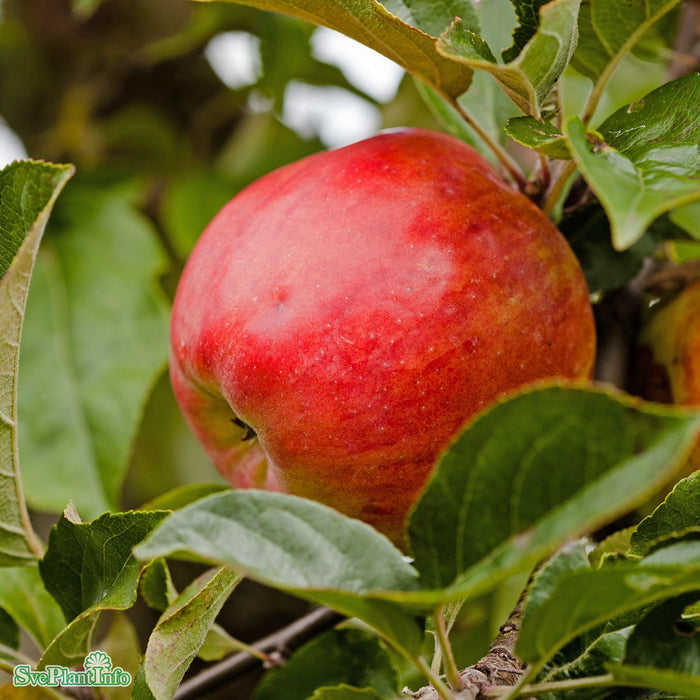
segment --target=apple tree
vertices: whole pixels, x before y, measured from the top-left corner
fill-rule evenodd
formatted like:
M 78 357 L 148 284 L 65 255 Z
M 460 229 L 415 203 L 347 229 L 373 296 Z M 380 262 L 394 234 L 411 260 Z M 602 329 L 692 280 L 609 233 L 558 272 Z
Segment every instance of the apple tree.
M 698 50 L 699 4 L 693 0 L 383 0 L 253 0 L 193 3 L 179 0 L 6 0 L 0 7 L 0 115 L 20 138 L 28 154 L 0 171 L 0 673 L 0 698 L 212 698 L 299 700 L 582 698 L 700 698 L 700 307 L 700 86 Z M 533 202 L 563 232 L 583 271 L 596 320 L 597 355 L 594 381 L 536 383 L 507 394 L 468 421 L 441 454 L 405 523 L 401 550 L 375 529 L 315 501 L 271 491 L 229 488 L 184 425 L 168 382 L 168 327 L 172 300 L 186 260 L 209 219 L 235 194 L 266 173 L 324 148 L 319 131 L 295 132 L 284 109 L 297 82 L 334 87 L 371 105 L 384 127 L 419 126 L 452 134 L 482 153 L 506 184 Z M 380 53 L 406 71 L 395 98 L 371 98 L 342 71 L 310 50 L 318 26 L 334 30 Z M 52 667 L 81 668 L 92 651 L 129 672 L 131 683 L 122 687 L 54 686 L 41 673 Z M 246 81 L 228 86 L 212 68 L 212 43 L 225 34 L 243 36 L 259 61 Z M 30 669 L 33 685 L 12 683 L 17 666 Z

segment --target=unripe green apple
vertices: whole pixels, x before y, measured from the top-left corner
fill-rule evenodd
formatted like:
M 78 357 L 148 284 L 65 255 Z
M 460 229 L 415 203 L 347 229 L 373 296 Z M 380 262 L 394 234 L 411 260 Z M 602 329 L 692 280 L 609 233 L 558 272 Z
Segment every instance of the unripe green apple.
M 317 154 L 268 174 L 231 199 L 206 229 L 186 265 L 175 299 L 171 333 L 171 376 L 175 393 L 187 421 L 221 472 L 234 486 L 274 488 L 320 501 L 368 522 L 397 542 L 402 542 L 405 518 L 439 455 L 467 420 L 505 392 L 542 378 L 589 379 L 594 358 L 594 328 L 587 288 L 579 265 L 561 234 L 536 206 L 499 179 L 482 156 L 456 138 L 428 131 L 408 129 L 388 132 L 341 149 Z
M 662 302 L 653 308 L 640 334 L 635 371 L 636 388 L 643 397 L 650 400 L 687 406 L 700 406 L 700 282 L 695 282 L 666 302 Z M 697 444 L 686 465 L 686 471 L 700 469 L 700 444 Z

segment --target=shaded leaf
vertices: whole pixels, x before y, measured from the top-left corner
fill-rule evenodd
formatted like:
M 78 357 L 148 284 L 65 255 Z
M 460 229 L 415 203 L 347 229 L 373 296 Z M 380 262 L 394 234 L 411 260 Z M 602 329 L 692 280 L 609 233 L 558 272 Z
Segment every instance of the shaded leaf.
M 642 700 L 652 697 L 665 698 L 669 696 L 664 693 L 671 693 L 673 698 L 678 697 L 684 699 L 700 697 L 700 676 L 687 674 L 659 668 L 640 667 L 629 665 L 611 667 L 611 671 L 614 678 L 620 685 L 635 686 L 646 688 L 659 688 L 663 694 L 651 696 L 646 694 Z M 630 697 L 628 690 L 624 696 L 625 700 Z
M 449 586 L 450 595 L 469 595 L 520 568 L 525 568 L 566 539 L 610 521 L 654 492 L 677 469 L 691 447 L 700 424 L 699 416 L 601 391 L 562 386 L 531 388 L 501 401 L 470 423 L 440 460 L 409 521 L 410 543 L 425 587 Z
M 59 606 L 45 588 L 37 567 L 6 568 L 0 577 L 0 605 L 32 638 L 39 649 L 44 650 L 51 641 L 65 626 L 65 619 Z
M 518 55 L 506 64 L 498 64 L 486 42 L 457 20 L 438 38 L 437 49 L 443 55 L 470 67 L 484 69 L 492 74 L 510 98 L 524 114 L 539 117 L 543 104 L 549 96 L 556 82 L 565 69 L 576 46 L 578 9 L 580 0 L 553 0 L 541 8 L 539 27 Z
M 137 675 L 136 684 L 137 688 L 145 683 L 156 700 L 170 700 L 188 668 L 204 641 L 208 632 L 226 600 L 241 579 L 240 575 L 222 566 L 219 570 L 210 570 L 198 578 L 183 591 L 164 612 L 150 636 L 142 665 L 144 673 Z
M 650 230 L 632 246 L 623 251 L 616 251 L 611 242 L 610 224 L 603 208 L 597 202 L 573 211 L 559 223 L 559 229 L 568 240 L 580 264 L 591 292 L 615 289 L 623 286 L 637 275 L 648 256 L 652 255 L 661 239 L 655 232 Z
M 565 138 L 552 123 L 538 120 L 533 117 L 526 116 L 509 119 L 505 128 L 507 134 L 517 142 L 542 154 L 555 159 L 570 159 L 571 157 Z
M 540 10 L 549 0 L 511 0 L 516 12 L 518 23 L 513 32 L 513 43 L 511 47 L 503 51 L 501 55 L 504 62 L 515 60 L 530 39 L 536 34 L 539 24 L 539 14 Z
M 688 606 L 700 600 L 700 590 L 693 593 L 666 601 L 649 612 L 637 625 L 627 644 L 624 663 L 639 666 L 650 666 L 695 675 L 700 681 L 700 636 L 688 625 L 683 625 L 682 616 Z
M 352 686 L 356 689 L 370 688 L 375 692 L 369 697 L 394 698 L 398 694 L 399 678 L 390 655 L 376 637 L 358 629 L 340 629 L 326 632 L 297 650 L 286 664 L 267 673 L 257 688 L 252 700 L 306 700 L 311 697 L 325 698 L 327 693 L 315 690 L 324 686 Z M 335 692 L 328 689 L 328 697 L 336 698 Z
M 576 571 L 562 577 L 546 599 L 529 599 L 525 607 L 522 627 L 516 647 L 516 654 L 535 668 L 543 663 L 568 642 L 583 632 L 623 613 L 700 588 L 700 542 L 680 542 L 658 551 L 637 563 L 620 561 L 598 570 Z
M 627 0 L 623 3 L 618 0 L 582 0 L 578 23 L 579 35 L 578 46 L 571 62 L 578 71 L 595 81 L 617 64 L 649 27 L 677 4 L 680 0 Z
M 537 682 L 547 682 L 576 679 L 607 674 L 609 665 L 613 663 L 619 664 L 624 656 L 627 640 L 633 630 L 633 626 L 607 631 L 605 626 L 599 630 L 593 630 L 582 635 L 562 649 L 544 669 Z M 563 695 L 566 699 L 587 700 L 595 700 L 610 696 L 610 689 L 602 689 L 597 692 L 592 687 L 577 691 L 572 691 Z M 546 693 L 538 697 L 544 700 L 552 700 L 563 697 L 561 694 Z
M 320 0 L 231 0 L 239 3 L 265 10 L 281 12 L 339 31 L 379 52 L 442 93 L 455 97 L 467 90 L 471 81 L 471 70 L 467 67 L 440 55 L 435 48 L 435 38 L 406 23 L 391 13 L 380 3 L 375 0 L 341 0 L 331 3 Z M 403 7 L 413 6 L 414 2 L 402 2 Z
M 19 649 L 20 639 L 20 631 L 19 627 L 15 621 L 4 609 L 0 608 L 0 657 L 2 657 L 2 646 L 16 651 Z
M 129 451 L 151 386 L 166 364 L 168 347 L 168 311 L 156 279 L 164 259 L 149 222 L 135 210 L 128 190 L 76 182 L 67 192 L 37 261 L 23 343 L 19 411 L 23 426 L 20 436 L 24 482 L 29 503 L 42 510 L 61 512 L 66 503 L 73 499 L 81 513 L 90 519 L 109 509 L 118 510 L 120 485 L 128 465 Z
M 140 507 L 140 510 L 176 510 L 207 496 L 223 491 L 230 490 L 230 486 L 226 484 L 210 483 L 198 483 L 179 486 L 158 496 L 152 500 Z
M 69 517 L 62 516 L 51 532 L 47 552 L 40 564 L 40 572 L 47 588 L 59 603 L 69 621 L 68 625 L 52 642 L 46 650 L 40 662 L 40 668 L 53 664 L 70 666 L 81 661 L 89 650 L 92 633 L 102 611 L 107 610 L 125 610 L 131 607 L 136 599 L 139 574 L 139 565 L 130 550 L 168 514 L 163 512 L 134 512 L 112 515 L 106 514 L 90 523 L 75 522 L 74 516 L 67 511 Z
M 381 700 L 382 696 L 374 690 L 367 688 L 362 689 L 344 685 L 328 687 L 319 687 L 308 700 Z
M 139 585 L 140 592 L 145 602 L 150 607 L 162 612 L 174 601 L 178 594 L 171 578 L 169 569 L 165 560 L 158 558 L 151 561 L 145 566 L 141 574 Z
M 112 614 L 107 635 L 99 640 L 97 647 L 109 656 L 112 662 L 112 668 L 118 667 L 129 673 L 133 679 L 137 672 L 140 660 L 140 643 L 138 633 L 135 626 L 129 619 L 125 613 Z M 129 700 L 131 696 L 131 688 L 132 684 L 127 686 L 102 687 L 99 692 L 108 700 Z
M 23 161 L 13 163 L 0 172 L 0 566 L 13 566 L 33 562 L 41 548 L 31 527 L 22 490 L 17 442 L 17 401 L 19 356 L 27 296 L 37 253 L 50 212 L 59 193 L 73 173 L 73 166 Z
M 697 108 L 700 98 L 700 74 L 691 74 L 666 84 L 650 93 L 646 97 L 615 112 L 600 126 L 598 134 L 587 133 L 580 119 L 572 116 L 564 125 L 565 134 L 575 160 L 588 184 L 601 202 L 611 223 L 613 245 L 618 250 L 624 250 L 640 239 L 648 225 L 659 215 L 676 207 L 700 199 L 698 176 L 700 172 L 700 119 Z
M 639 556 L 643 556 L 658 543 L 673 538 L 679 538 L 690 532 L 700 533 L 700 470 L 680 481 L 651 515 L 645 518 L 637 527 L 631 536 L 630 545 L 630 553 Z

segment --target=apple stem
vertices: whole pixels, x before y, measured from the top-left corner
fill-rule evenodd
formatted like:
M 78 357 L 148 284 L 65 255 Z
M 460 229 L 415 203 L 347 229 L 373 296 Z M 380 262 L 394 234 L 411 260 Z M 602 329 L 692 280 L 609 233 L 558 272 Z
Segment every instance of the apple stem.
M 544 155 L 540 153 L 540 192 L 546 192 L 551 184 L 551 169 L 549 163 L 549 159 Z
M 559 200 L 562 195 L 571 176 L 575 171 L 577 166 L 575 162 L 571 159 L 561 171 L 556 179 L 553 183 L 542 209 L 544 214 L 552 220 Z
M 467 109 L 455 98 L 446 95 L 444 96 L 465 121 L 478 135 L 495 155 L 499 161 L 508 172 L 516 183 L 520 191 L 525 192 L 528 186 L 528 182 L 520 166 L 510 154 L 482 128 Z

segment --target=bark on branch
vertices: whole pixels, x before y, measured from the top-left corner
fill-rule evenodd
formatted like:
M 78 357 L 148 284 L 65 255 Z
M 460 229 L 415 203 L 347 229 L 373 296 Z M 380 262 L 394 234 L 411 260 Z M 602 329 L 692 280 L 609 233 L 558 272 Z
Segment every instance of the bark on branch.
M 460 679 L 463 684 L 462 688 L 454 691 L 454 700 L 490 700 L 503 694 L 503 687 L 511 687 L 517 683 L 523 672 L 525 664 L 515 656 L 514 651 L 522 619 L 522 599 L 514 609 L 506 622 L 500 628 L 499 633 L 492 643 L 487 654 L 480 660 L 460 673 Z M 416 692 L 404 690 L 405 694 L 417 700 L 441 700 L 436 690 L 431 687 L 425 687 Z

